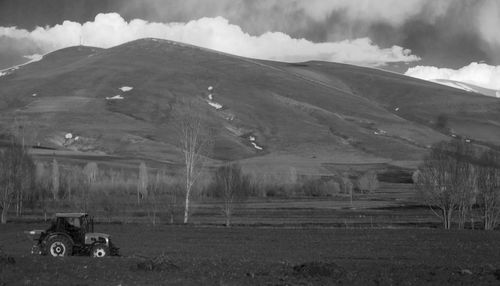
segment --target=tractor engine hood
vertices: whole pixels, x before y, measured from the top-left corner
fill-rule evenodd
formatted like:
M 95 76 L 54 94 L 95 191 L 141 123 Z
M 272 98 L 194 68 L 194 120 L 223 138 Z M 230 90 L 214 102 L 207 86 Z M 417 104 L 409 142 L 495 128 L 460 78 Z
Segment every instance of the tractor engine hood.
M 40 237 L 45 231 L 43 230 L 32 230 L 28 231 L 24 231 L 24 235 L 25 233 L 30 239 L 34 240 L 38 240 Z
M 97 243 L 102 243 L 109 246 L 109 243 L 110 235 L 102 233 L 86 233 L 85 236 L 85 244 L 87 245 Z

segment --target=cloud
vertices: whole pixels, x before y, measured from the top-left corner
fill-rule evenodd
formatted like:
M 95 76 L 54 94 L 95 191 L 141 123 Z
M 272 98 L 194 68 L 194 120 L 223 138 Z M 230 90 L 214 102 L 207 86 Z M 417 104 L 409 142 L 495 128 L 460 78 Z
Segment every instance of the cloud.
M 127 15 L 137 11 L 145 12 L 147 18 L 186 18 L 221 15 L 233 21 L 251 23 L 275 29 L 277 24 L 285 22 L 287 26 L 305 24 L 300 19 L 307 18 L 312 21 L 323 22 L 329 18 L 332 14 L 341 13 L 351 20 L 358 22 L 383 22 L 398 25 L 412 17 L 424 13 L 426 18 L 432 21 L 437 17 L 445 13 L 453 0 L 369 0 L 254 0 L 250 1 L 246 0 L 171 0 L 167 2 L 162 0 L 145 0 L 140 2 L 132 1 L 123 1 L 121 9 Z
M 446 0 L 251 0 L 144 0 L 142 1 L 123 1 L 120 10 L 128 20 L 136 17 L 161 21 L 187 21 L 204 17 L 222 16 L 251 34 L 259 35 L 271 30 L 285 33 L 295 38 L 304 38 L 317 42 L 336 41 L 369 37 L 380 45 L 387 46 L 398 45 L 413 49 L 423 58 L 429 57 L 441 64 L 457 67 L 473 61 L 487 60 L 492 64 L 500 64 L 500 34 L 497 29 L 500 25 L 500 0 L 478 0 L 468 1 Z M 464 39 L 477 38 L 464 47 L 460 45 Z M 448 57 L 450 47 L 457 51 L 455 55 Z M 463 52 L 470 57 L 464 61 L 460 60 Z M 424 30 L 429 30 L 435 34 L 428 35 Z M 447 62 L 438 58 L 451 58 Z M 428 37 L 433 35 L 435 40 Z
M 484 5 L 480 6 L 478 13 L 477 22 L 478 29 L 483 36 L 485 40 L 500 47 L 500 34 L 499 30 L 500 24 L 500 2 L 492 0 L 486 1 Z
M 298 7 L 311 17 L 317 20 L 323 20 L 333 13 L 340 11 L 345 12 L 349 19 L 354 20 L 367 22 L 371 23 L 376 22 L 382 22 L 394 25 L 399 25 L 411 18 L 424 12 L 427 19 L 431 21 L 445 13 L 452 1 L 450 0 L 442 0 L 438 1 L 432 0 L 379 0 L 375 1 L 371 0 L 358 0 L 354 1 L 336 0 L 331 0 L 327 1 L 321 0 L 310 0 L 306 1 L 300 0 L 294 0 Z M 282 0 L 280 4 L 284 5 L 287 1 Z
M 445 68 L 440 68 L 429 66 L 418 66 L 411 68 L 409 68 L 405 75 L 426 80 L 432 80 L 443 79 L 462 82 L 472 84 L 477 86 L 495 90 L 500 90 L 500 66 L 492 66 L 487 64 L 474 62 L 457 70 Z
M 245 32 L 237 25 L 232 24 L 224 17 L 203 18 L 185 23 L 166 23 L 150 22 L 139 19 L 135 19 L 127 22 L 116 12 L 106 14 L 98 14 L 93 21 L 81 24 L 76 22 L 69 21 L 50 27 L 38 27 L 31 31 L 10 27 L 0 27 L 0 37 L 4 37 L 19 41 L 34 43 L 39 53 L 45 53 L 62 48 L 79 44 L 107 48 L 140 38 L 150 37 L 173 40 L 246 57 L 287 61 L 324 60 L 374 66 L 378 66 L 393 62 L 408 62 L 420 60 L 417 56 L 411 54 L 410 50 L 397 46 L 382 48 L 376 45 L 368 37 L 342 41 L 317 43 L 304 39 L 294 38 L 282 32 L 266 32 L 259 35 L 251 35 Z

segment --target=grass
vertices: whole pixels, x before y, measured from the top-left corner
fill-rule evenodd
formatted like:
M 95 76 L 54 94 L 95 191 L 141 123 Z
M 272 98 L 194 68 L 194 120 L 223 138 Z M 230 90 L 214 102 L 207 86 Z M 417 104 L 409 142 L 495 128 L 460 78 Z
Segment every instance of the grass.
M 448 137 L 433 129 L 432 122 L 443 110 L 447 110 L 450 126 L 456 126 L 465 109 L 472 123 L 459 130 L 462 136 L 473 135 L 478 141 L 494 143 L 500 141 L 497 135 L 499 103 L 495 99 L 475 96 L 470 97 L 467 93 L 382 71 L 332 63 L 311 62 L 301 65 L 293 65 L 240 58 L 193 47 L 177 45 L 167 41 L 155 41 L 143 39 L 105 50 L 85 47 L 75 47 L 54 52 L 41 61 L 25 66 L 11 75 L 0 78 L 0 124 L 7 129 L 11 127 L 14 117 L 22 118 L 28 135 L 37 134 L 29 141 L 57 149 L 51 153 L 38 155 L 42 160 L 50 156 L 59 157 L 63 160 L 88 160 L 81 154 L 63 154 L 62 149 L 76 149 L 103 155 L 102 162 L 136 165 L 138 158 L 156 164 L 165 164 L 175 169 L 181 161 L 180 152 L 175 146 L 172 110 L 184 108 L 179 103 L 180 97 L 189 97 L 198 101 L 204 109 L 203 116 L 218 131 L 213 155 L 214 160 L 238 160 L 245 167 L 264 172 L 278 172 L 286 165 L 296 167 L 303 174 L 324 174 L 326 164 L 386 162 L 395 165 L 413 160 L 415 166 L 426 151 L 425 146 Z M 222 112 L 215 111 L 204 100 L 206 87 L 216 85 L 215 100 L 225 106 Z M 82 138 L 82 143 L 61 147 L 61 138 L 67 131 Z M 262 152 L 254 149 L 245 136 L 239 136 L 229 130 L 241 130 L 256 137 L 258 145 L 265 147 Z M 105 98 L 122 92 L 117 89 L 125 85 L 135 88 L 123 94 L 125 100 L 106 102 Z M 401 106 L 401 114 L 394 111 L 394 105 Z M 233 120 L 224 119 L 228 113 L 234 115 Z M 488 132 L 479 131 L 488 122 Z M 376 135 L 382 129 L 385 133 Z

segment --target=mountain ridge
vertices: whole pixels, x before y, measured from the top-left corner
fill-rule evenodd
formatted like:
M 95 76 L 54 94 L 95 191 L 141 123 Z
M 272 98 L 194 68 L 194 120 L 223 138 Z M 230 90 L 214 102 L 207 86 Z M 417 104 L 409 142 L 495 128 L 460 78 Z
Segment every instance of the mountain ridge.
M 212 163 L 228 160 L 237 160 L 256 169 L 269 164 L 271 170 L 304 164 L 303 173 L 313 169 L 320 173 L 325 164 L 376 162 L 416 165 L 431 144 L 451 137 L 452 133 L 493 144 L 500 144 L 500 135 L 491 134 L 491 130 L 498 131 L 500 104 L 492 99 L 479 98 L 439 85 L 379 70 L 327 62 L 284 63 L 243 58 L 189 45 L 157 39 L 141 39 L 108 49 L 98 49 L 90 47 L 73 47 L 51 53 L 38 62 L 32 63 L 0 78 L 0 109 L 4 110 L 0 120 L 4 130 L 10 129 L 14 118 L 21 118 L 31 126 L 25 129 L 38 131 L 32 143 L 63 150 L 91 152 L 124 158 L 143 158 L 180 164 L 180 151 L 176 146 L 172 116 L 174 109 L 183 108 L 181 98 L 191 98 L 198 102 L 206 122 L 218 129 Z M 436 117 L 446 114 L 448 126 L 442 130 L 435 127 Z M 81 141 L 68 143 L 62 138 L 68 132 L 80 137 Z M 466 128 L 457 128 L 462 122 L 474 118 Z M 216 87 L 209 99 L 208 86 Z M 485 135 L 478 126 L 487 126 Z M 127 91 L 119 90 L 123 86 L 132 87 Z

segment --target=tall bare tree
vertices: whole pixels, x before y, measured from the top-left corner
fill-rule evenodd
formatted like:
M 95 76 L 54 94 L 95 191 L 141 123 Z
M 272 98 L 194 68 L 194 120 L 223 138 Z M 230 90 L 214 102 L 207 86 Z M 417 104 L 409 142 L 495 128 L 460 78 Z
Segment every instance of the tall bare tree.
M 244 192 L 249 189 L 249 178 L 242 173 L 241 167 L 238 164 L 234 163 L 232 164 L 226 164 L 218 168 L 215 172 L 215 179 L 216 195 L 222 199 L 222 213 L 225 218 L 225 226 L 230 226 L 232 216 L 235 203 L 244 199 L 248 195 Z
M 85 212 L 87 212 L 89 208 L 90 194 L 90 190 L 97 180 L 97 176 L 99 171 L 97 163 L 93 162 L 90 162 L 85 165 L 83 172 L 86 178 L 84 185 L 82 189 L 83 193 L 82 196 L 82 200 L 83 202 L 82 207 Z
M 466 220 L 470 215 L 473 203 L 475 203 L 477 178 L 477 169 L 475 165 L 476 157 L 474 146 L 462 140 L 453 140 L 447 144 L 449 153 L 452 158 L 454 183 L 455 194 L 458 200 L 458 228 L 463 230 Z
M 146 198 L 148 194 L 148 182 L 149 184 L 148 177 L 148 171 L 145 163 L 141 162 L 139 166 L 138 184 L 137 189 L 137 204 L 140 204 L 141 199 Z
M 164 200 L 166 191 L 165 182 L 165 178 L 166 176 L 164 171 L 157 170 L 156 174 L 152 180 L 151 178 L 150 189 L 146 198 L 146 206 L 149 217 L 153 226 L 157 224 L 159 220 L 159 214 L 162 208 L 163 207 L 167 207 Z
M 372 171 L 368 171 L 359 177 L 356 182 L 356 187 L 359 191 L 364 192 L 372 192 L 378 188 L 379 187 L 379 183 L 376 172 Z
M 177 129 L 179 142 L 179 146 L 184 156 L 185 174 L 185 198 L 184 223 L 188 223 L 190 212 L 190 201 L 193 187 L 202 172 L 205 165 L 212 146 L 212 131 L 203 117 L 205 113 L 200 110 L 194 101 L 184 101 L 183 105 L 179 106 L 179 110 L 176 110 Z
M 66 198 L 68 202 L 72 202 L 74 189 L 78 188 L 79 182 L 80 177 L 81 179 L 82 170 L 79 166 L 75 165 L 71 166 L 66 167 L 65 185 L 66 183 Z
M 472 152 L 465 146 L 463 142 L 456 141 L 452 142 L 442 142 L 437 144 L 432 147 L 430 153 L 425 159 L 418 172 L 415 176 L 417 186 L 420 192 L 422 200 L 430 207 L 434 214 L 441 218 L 445 229 L 450 229 L 454 212 L 458 210 L 459 214 L 459 227 L 462 227 L 473 200 L 475 185 L 474 168 L 472 164 Z
M 33 185 L 34 173 L 34 164 L 32 159 L 23 147 L 16 142 L 14 138 L 10 138 L 7 147 L 0 151 L 0 201 L 1 213 L 0 222 L 4 225 L 7 221 L 7 214 L 12 203 L 16 200 L 22 200 L 23 198 L 22 194 Z
M 47 176 L 44 164 L 43 162 L 37 161 L 35 164 L 35 185 L 37 194 L 36 194 L 38 201 L 39 201 L 44 214 L 44 221 L 47 221 L 47 192 L 49 188 L 50 183 L 48 179 L 49 176 Z
M 26 133 L 27 127 L 27 121 L 25 117 L 15 115 L 12 125 L 11 123 L 11 135 L 12 135 L 11 139 L 14 144 L 19 144 L 22 148 L 26 150 L 25 139 L 30 136 Z M 17 188 L 15 196 L 15 204 L 16 216 L 21 216 L 23 209 L 23 204 L 26 198 L 25 188 Z
M 483 153 L 480 160 L 480 164 L 478 168 L 478 177 L 477 184 L 479 193 L 477 202 L 482 213 L 484 226 L 484 230 L 493 230 L 497 224 L 500 213 L 500 154 L 491 150 Z
M 57 201 L 58 199 L 59 190 L 60 184 L 60 178 L 59 165 L 56 159 L 54 158 L 52 162 L 52 177 L 51 175 L 52 181 L 52 185 L 51 189 L 53 196 L 54 201 Z
M 95 183 L 97 179 L 98 171 L 99 171 L 97 163 L 94 162 L 90 162 L 86 164 L 83 170 L 83 171 L 87 178 L 87 181 L 91 184 Z

